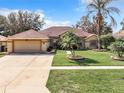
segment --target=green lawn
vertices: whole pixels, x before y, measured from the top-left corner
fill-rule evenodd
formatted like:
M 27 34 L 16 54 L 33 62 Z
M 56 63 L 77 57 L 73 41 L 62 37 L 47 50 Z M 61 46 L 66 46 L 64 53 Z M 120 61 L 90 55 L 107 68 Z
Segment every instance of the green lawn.
M 52 93 L 124 93 L 124 70 L 62 70 L 64 71 L 58 70 L 59 71 L 54 70 L 50 72 L 50 74 L 49 79 L 47 83 L 47 86 L 51 92 Z
M 53 64 L 51 65 L 56 66 L 121 66 L 123 65 L 124 67 L 124 61 L 120 61 L 112 60 L 111 57 L 113 54 L 109 52 L 96 52 L 91 50 L 77 51 L 76 52 L 77 55 L 80 55 L 86 58 L 85 60 L 81 61 L 75 61 L 69 60 L 66 56 L 66 52 L 61 50 L 58 50 L 54 57 L 53 62 Z
M 0 58 L 4 56 L 5 54 L 6 53 L 0 52 Z

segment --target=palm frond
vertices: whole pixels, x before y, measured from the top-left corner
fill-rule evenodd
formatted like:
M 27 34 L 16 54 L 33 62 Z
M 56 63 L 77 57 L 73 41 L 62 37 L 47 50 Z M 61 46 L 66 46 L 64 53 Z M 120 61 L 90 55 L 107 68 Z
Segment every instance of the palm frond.
M 90 12 L 89 10 L 86 16 L 89 18 L 90 15 L 94 12 L 95 12 L 95 10 L 91 10 Z
M 103 1 L 106 7 L 108 4 L 110 4 L 115 1 L 118 1 L 116 0 L 103 0 Z
M 111 20 L 111 25 L 116 26 L 117 26 L 117 23 L 113 17 L 114 16 L 109 15 Z
M 98 6 L 93 3 L 91 3 L 86 7 L 89 9 L 98 9 Z
M 115 13 L 119 14 L 120 12 L 120 10 L 118 8 L 114 7 L 108 7 L 107 10 L 113 13 Z
M 106 19 L 109 14 L 110 16 L 110 11 L 108 9 L 104 8 L 102 12 L 103 15 Z

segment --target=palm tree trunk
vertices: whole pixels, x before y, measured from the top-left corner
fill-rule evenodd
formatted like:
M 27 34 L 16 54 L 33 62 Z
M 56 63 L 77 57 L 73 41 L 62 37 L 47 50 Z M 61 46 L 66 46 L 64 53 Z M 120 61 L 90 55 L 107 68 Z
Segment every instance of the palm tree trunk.
M 98 42 L 98 47 L 99 51 L 101 48 L 100 35 L 100 23 L 98 21 L 97 26 L 97 30 L 98 40 L 97 44 Z M 99 19 L 98 18 L 98 20 L 99 20 Z
M 102 15 L 100 14 L 102 13 L 98 13 L 97 16 L 98 20 L 97 21 L 98 28 L 97 26 L 98 39 L 98 48 L 100 51 L 101 47 L 101 43 L 100 39 L 101 31 L 101 27 L 103 19 Z
M 100 51 L 101 47 L 100 36 L 99 34 L 98 36 L 98 48 Z

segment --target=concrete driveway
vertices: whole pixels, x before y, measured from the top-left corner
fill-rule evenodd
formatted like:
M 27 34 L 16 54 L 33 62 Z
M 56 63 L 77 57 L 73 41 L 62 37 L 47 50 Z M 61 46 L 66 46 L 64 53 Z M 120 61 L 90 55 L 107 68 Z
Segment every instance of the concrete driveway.
M 50 93 L 48 89 L 46 88 L 46 84 L 48 77 L 52 61 L 53 57 L 53 55 L 40 55 L 37 54 L 33 55 L 8 55 L 1 58 L 0 59 L 0 93 Z

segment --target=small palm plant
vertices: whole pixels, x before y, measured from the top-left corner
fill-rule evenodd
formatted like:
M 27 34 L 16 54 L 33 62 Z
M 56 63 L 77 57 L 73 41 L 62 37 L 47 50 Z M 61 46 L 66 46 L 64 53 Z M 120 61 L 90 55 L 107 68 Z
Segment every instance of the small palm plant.
M 73 33 L 74 31 L 75 30 L 71 30 L 69 31 L 68 31 L 62 35 L 61 35 L 59 43 L 63 49 L 68 50 L 68 48 L 71 52 L 72 57 L 73 57 L 77 56 L 75 55 L 75 51 L 74 46 L 79 47 L 80 39 L 78 36 Z

